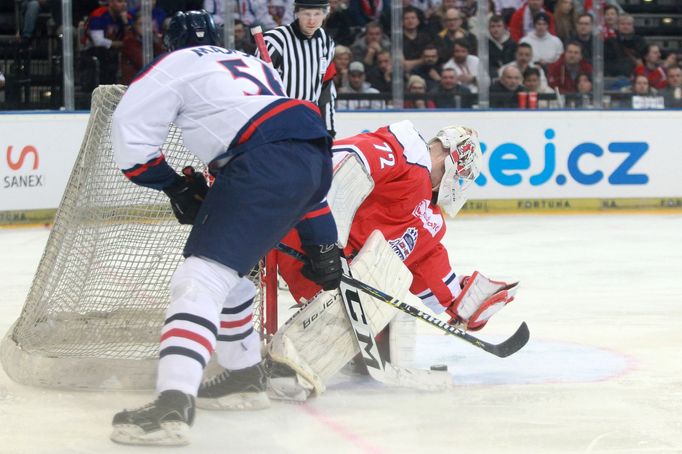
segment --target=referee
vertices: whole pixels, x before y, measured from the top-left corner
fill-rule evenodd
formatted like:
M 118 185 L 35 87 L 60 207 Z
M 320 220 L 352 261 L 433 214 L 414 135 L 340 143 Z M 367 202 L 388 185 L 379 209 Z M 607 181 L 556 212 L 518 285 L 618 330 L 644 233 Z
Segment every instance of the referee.
M 336 69 L 333 62 L 335 45 L 333 40 L 321 27 L 329 11 L 329 0 L 295 0 L 294 4 L 295 20 L 290 24 L 277 27 L 264 33 L 264 40 L 273 65 L 282 78 L 288 97 L 314 102 L 319 106 L 329 132 L 334 138 L 335 134 L 335 111 L 334 106 L 336 95 L 333 79 Z M 255 56 L 260 56 L 258 50 Z

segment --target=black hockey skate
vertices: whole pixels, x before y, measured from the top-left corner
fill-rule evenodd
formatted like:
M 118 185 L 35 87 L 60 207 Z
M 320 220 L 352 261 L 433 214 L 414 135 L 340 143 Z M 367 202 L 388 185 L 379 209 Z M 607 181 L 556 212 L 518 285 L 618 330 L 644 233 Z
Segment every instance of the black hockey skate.
M 139 445 L 185 445 L 189 443 L 189 429 L 193 422 L 195 414 L 195 401 L 193 396 L 174 390 L 169 390 L 161 393 L 155 401 L 137 409 L 131 410 L 125 410 L 116 414 L 113 420 L 113 431 L 110 438 L 117 443 Z
M 266 408 L 270 406 L 270 402 L 266 393 L 267 375 L 263 362 L 247 368 L 238 370 L 230 370 L 224 369 L 217 375 L 203 382 L 199 389 L 197 403 L 198 408 L 212 410 L 253 410 Z

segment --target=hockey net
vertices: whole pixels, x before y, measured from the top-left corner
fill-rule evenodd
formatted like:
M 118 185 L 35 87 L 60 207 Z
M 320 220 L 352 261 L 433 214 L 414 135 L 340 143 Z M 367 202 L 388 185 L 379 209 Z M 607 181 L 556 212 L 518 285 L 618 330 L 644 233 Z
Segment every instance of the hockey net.
M 0 345 L 0 355 L 5 372 L 18 383 L 73 389 L 146 389 L 154 387 L 161 327 L 169 300 L 169 282 L 182 257 L 182 252 L 190 227 L 177 223 L 164 193 L 136 186 L 126 179 L 114 163 L 110 135 L 112 114 L 125 90 L 125 86 L 99 86 L 93 93 L 91 113 L 83 142 L 56 216 L 54 224 L 20 317 L 10 329 Z M 267 270 L 263 260 L 250 276 L 258 290 L 254 305 L 254 327 L 265 335 L 276 330 L 276 271 Z M 168 163 L 177 171 L 188 164 L 200 170 L 205 167 L 184 148 L 179 130 L 172 126 L 162 150 Z M 268 320 L 264 311 L 266 295 L 270 309 Z

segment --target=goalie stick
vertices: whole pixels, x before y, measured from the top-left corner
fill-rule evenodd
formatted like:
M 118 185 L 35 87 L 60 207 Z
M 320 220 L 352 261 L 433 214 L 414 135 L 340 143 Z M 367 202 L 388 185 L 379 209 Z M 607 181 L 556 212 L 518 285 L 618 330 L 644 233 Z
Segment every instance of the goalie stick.
M 439 371 L 397 367 L 382 357 L 375 341 L 375 336 L 369 323 L 356 286 L 342 280 L 338 289 L 358 345 L 363 362 L 370 376 L 377 381 L 396 386 L 408 387 L 432 391 L 447 389 L 452 385 L 452 380 L 449 374 Z M 350 276 L 350 270 L 345 259 L 342 259 L 344 272 Z
M 450 324 L 440 319 L 368 285 L 349 276 L 344 274 L 340 280 L 358 289 L 371 296 L 419 319 L 439 329 L 489 353 L 502 358 L 509 356 L 517 352 L 528 342 L 530 334 L 527 324 L 523 322 L 517 329 L 515 333 L 504 341 L 498 344 L 489 343 L 467 333 L 464 329 Z M 289 255 L 301 261 L 306 262 L 307 258 L 304 254 L 282 243 L 278 243 L 276 248 L 280 251 Z

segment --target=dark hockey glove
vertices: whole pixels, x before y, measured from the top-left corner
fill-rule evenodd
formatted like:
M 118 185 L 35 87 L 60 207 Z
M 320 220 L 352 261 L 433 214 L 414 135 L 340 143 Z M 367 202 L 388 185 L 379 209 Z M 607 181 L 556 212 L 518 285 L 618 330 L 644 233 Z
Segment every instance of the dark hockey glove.
M 182 169 L 182 176 L 178 177 L 177 181 L 169 186 L 163 189 L 164 193 L 169 197 L 172 209 L 176 217 L 181 224 L 193 224 L 208 190 L 208 186 L 205 178 L 203 174 L 195 171 L 194 167 L 188 166 Z
M 319 285 L 325 290 L 333 290 L 338 288 L 341 280 L 342 270 L 340 256 L 340 249 L 334 244 L 324 245 L 302 246 L 309 260 L 302 269 L 303 276 Z

